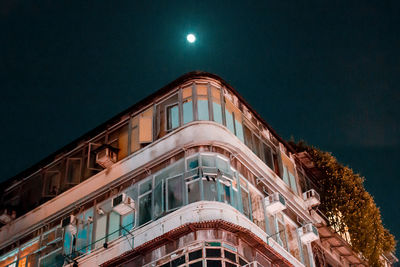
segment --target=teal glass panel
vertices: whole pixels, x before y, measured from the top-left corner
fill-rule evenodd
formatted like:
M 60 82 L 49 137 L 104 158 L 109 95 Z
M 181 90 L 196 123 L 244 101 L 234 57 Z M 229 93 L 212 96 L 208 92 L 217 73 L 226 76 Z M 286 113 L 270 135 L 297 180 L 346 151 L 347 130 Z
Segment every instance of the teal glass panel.
M 208 104 L 208 100 L 199 100 L 197 101 L 198 111 L 198 119 L 201 120 L 209 120 L 209 113 Z
M 186 183 L 188 200 L 188 204 L 196 202 L 201 200 L 200 189 L 199 183 L 199 179 L 196 180 L 189 183 Z
M 119 214 L 115 212 L 111 212 L 109 215 L 108 231 L 108 235 L 107 240 L 109 242 L 118 238 L 119 237 L 120 221 L 120 216 Z
M 72 243 L 73 237 L 71 233 L 65 227 L 64 240 L 64 245 L 63 243 L 64 250 L 64 254 L 69 255 L 72 253 Z
M 183 124 L 189 123 L 189 122 L 193 121 L 193 105 L 191 99 L 190 101 L 184 102 L 183 105 Z
M 107 216 L 105 215 L 101 215 L 99 218 L 98 216 L 96 222 L 95 241 L 95 248 L 97 248 L 102 247 L 104 242 L 106 241 L 105 238 L 106 234 Z
M 164 190 L 165 192 L 164 185 L 164 180 L 158 179 L 157 178 L 156 183 L 153 193 L 154 193 L 154 218 L 158 218 L 159 217 L 163 214 L 165 210 L 164 197 Z
M 211 155 L 201 155 L 202 165 L 202 166 L 207 167 L 215 167 L 215 157 Z
M 236 136 L 243 142 L 244 142 L 244 138 L 243 127 L 241 123 L 239 121 L 235 120 Z
M 40 259 L 39 267 L 60 267 L 64 265 L 64 257 L 62 254 L 62 249 L 59 249 L 47 255 Z
M 217 185 L 216 180 L 217 179 L 209 177 L 211 178 L 203 178 L 203 186 L 204 200 L 212 201 L 216 201 L 218 200 L 217 191 Z
M 283 176 L 283 181 L 288 185 L 290 185 L 289 181 L 289 177 L 287 167 L 285 166 L 283 166 L 283 173 L 284 171 Z
M 289 173 L 290 185 L 293 191 L 297 194 L 297 187 L 296 180 L 294 176 L 290 171 Z
M 139 225 L 141 225 L 151 220 L 152 211 L 151 202 L 152 194 L 150 193 L 146 195 L 139 198 Z
M 214 121 L 218 123 L 223 124 L 222 115 L 222 108 L 220 104 L 213 102 L 213 115 Z
M 198 167 L 199 166 L 198 157 L 196 156 L 188 159 L 187 160 L 187 170 L 190 170 Z
M 151 190 L 152 188 L 152 179 L 148 179 L 148 180 L 144 182 L 141 184 L 140 185 L 139 195 L 141 195 Z
M 234 125 L 233 117 L 232 113 L 228 113 L 230 112 L 226 109 L 225 108 L 226 120 L 226 127 L 234 134 L 235 134 Z
M 230 170 L 228 161 L 225 160 L 219 157 L 216 157 L 216 165 L 217 169 L 218 169 L 226 173 L 230 173 Z
M 182 180 L 182 176 L 176 176 L 178 177 L 171 178 L 167 180 L 168 200 L 168 210 L 174 209 L 179 207 L 183 205 L 183 195 Z
M 122 231 L 122 235 L 127 235 L 130 230 L 134 227 L 134 212 L 127 214 L 122 217 L 122 227 L 123 227 Z
M 168 112 L 168 130 L 173 129 L 179 127 L 179 110 L 178 105 L 176 105 L 167 108 Z

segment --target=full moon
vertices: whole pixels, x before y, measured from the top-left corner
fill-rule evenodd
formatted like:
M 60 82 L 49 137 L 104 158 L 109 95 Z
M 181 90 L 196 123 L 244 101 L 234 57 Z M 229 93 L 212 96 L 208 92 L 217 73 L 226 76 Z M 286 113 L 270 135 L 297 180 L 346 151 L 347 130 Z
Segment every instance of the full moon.
M 195 35 L 193 34 L 188 34 L 187 37 L 187 41 L 190 43 L 194 43 L 196 39 Z

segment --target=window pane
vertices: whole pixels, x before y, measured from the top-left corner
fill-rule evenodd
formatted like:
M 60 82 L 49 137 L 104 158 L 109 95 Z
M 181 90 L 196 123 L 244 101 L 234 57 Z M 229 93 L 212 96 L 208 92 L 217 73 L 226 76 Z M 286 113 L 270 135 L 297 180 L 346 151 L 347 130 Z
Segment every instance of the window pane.
M 152 132 L 153 126 L 153 108 L 151 107 L 139 115 L 139 143 L 148 143 L 153 141 L 153 130 Z
M 193 121 L 193 106 L 192 99 L 190 98 L 183 101 L 183 124 L 189 123 L 189 122 Z
M 241 187 L 241 193 L 242 199 L 243 211 L 244 215 L 250 218 L 250 208 L 249 197 L 249 193 L 242 188 L 244 187 Z
M 200 249 L 201 250 L 194 251 L 189 253 L 189 261 L 190 261 L 201 258 L 202 256 L 202 250 Z
M 165 208 L 164 197 L 164 193 L 165 189 L 164 180 L 160 179 L 159 180 L 154 183 L 156 183 L 154 191 L 154 217 L 157 218 L 161 216 L 164 212 Z
M 287 244 L 285 228 L 284 224 L 279 220 L 278 221 L 278 228 L 279 234 L 278 234 L 280 243 L 286 250 L 288 249 Z
M 244 127 L 244 142 L 246 146 L 248 146 L 253 152 L 253 146 L 252 133 L 250 129 L 248 127 L 244 126 L 243 129 Z
M 77 184 L 80 182 L 81 170 L 81 159 L 79 158 L 76 159 L 70 158 L 67 161 L 67 166 L 68 164 L 67 170 L 68 168 L 67 178 L 67 182 L 70 184 Z
M 207 178 L 203 178 L 203 184 L 204 200 L 213 201 L 217 201 L 217 194 L 216 179 L 214 178 L 209 177 Z
M 253 222 L 258 226 L 264 231 L 266 230 L 265 219 L 265 217 L 263 205 L 263 197 L 250 187 L 251 200 L 252 214 Z
M 213 108 L 213 115 L 214 121 L 218 123 L 223 124 L 222 117 L 222 111 L 221 100 L 220 91 L 218 88 L 212 87 L 211 89 Z
M 111 241 L 114 240 L 119 237 L 120 220 L 120 216 L 119 214 L 115 212 L 111 212 L 109 215 L 108 234 L 107 241 Z
M 64 246 L 63 244 L 64 250 L 64 254 L 69 255 L 72 253 L 72 249 L 73 243 L 72 245 L 73 237 L 72 232 L 68 231 L 68 228 L 65 228 L 64 241 Z
M 187 182 L 187 186 L 188 204 L 193 203 L 201 200 L 200 192 L 199 179 L 198 180 L 188 183 Z
M 52 267 L 63 266 L 64 261 L 64 257 L 62 254 L 62 250 L 60 249 L 52 253 L 41 258 L 39 266 L 42 267 Z
M 222 267 L 222 264 L 220 260 L 207 260 L 207 267 Z
M 167 180 L 168 188 L 168 210 L 174 209 L 183 205 L 182 178 L 182 176 L 176 176 L 178 177 L 171 178 Z
M 268 167 L 269 167 L 273 170 L 274 170 L 272 154 L 272 150 L 271 149 L 268 145 L 264 144 L 263 143 L 264 160 L 264 161 Z
M 90 246 L 89 245 L 93 242 L 91 241 L 93 226 L 93 208 L 91 208 L 83 214 L 81 215 L 79 219 L 83 219 L 82 223 L 79 224 L 76 245 L 77 243 L 77 251 L 78 251 L 83 254 L 90 250 Z
M 50 171 L 45 173 L 45 191 L 44 195 L 47 196 L 53 196 L 57 195 L 59 186 L 59 182 L 61 175 L 62 174 L 58 171 Z
M 128 214 L 123 216 L 122 221 L 122 225 L 123 229 L 122 231 L 122 235 L 124 235 L 128 234 L 128 230 L 129 231 L 133 228 L 134 224 L 134 212 Z
M 289 173 L 290 185 L 293 191 L 297 194 L 297 187 L 296 180 L 294 176 L 290 171 Z
M 152 188 L 152 179 L 148 179 L 148 180 L 144 182 L 141 184 L 140 185 L 139 195 L 141 195 L 151 190 Z
M 235 134 L 234 127 L 233 116 L 231 112 L 229 112 L 226 108 L 225 112 L 226 116 L 226 127 L 234 134 Z
M 197 156 L 187 159 L 187 170 L 190 170 L 198 167 L 199 166 L 198 157 L 199 156 Z
M 208 105 L 208 101 L 206 96 L 200 96 L 199 95 L 197 104 L 198 106 L 198 119 L 201 120 L 209 120 L 209 114 Z
M 301 261 L 300 251 L 299 246 L 300 241 L 298 238 L 297 234 L 297 230 L 295 226 L 291 224 L 286 224 L 287 237 L 288 241 L 289 251 L 297 260 Z
M 221 250 L 219 249 L 206 249 L 206 257 L 209 258 L 217 258 L 221 257 Z
M 151 220 L 151 212 L 152 214 L 151 207 L 151 193 L 147 194 L 147 195 L 140 197 L 139 202 L 139 225 L 141 225 Z
M 99 218 L 98 216 L 96 222 L 95 241 L 95 248 L 97 248 L 102 247 L 104 242 L 105 242 L 106 230 L 107 216 L 105 215 L 101 215 Z
M 235 120 L 236 135 L 243 143 L 244 141 L 244 136 L 242 123 L 237 120 Z
M 170 130 L 179 127 L 179 110 L 178 105 L 173 105 L 175 106 L 169 106 L 167 109 L 167 116 L 168 116 L 167 120 L 167 124 L 168 130 Z
M 216 167 L 220 170 L 226 173 L 230 173 L 230 170 L 228 161 L 223 159 L 219 157 L 216 157 Z
M 215 157 L 210 155 L 201 155 L 202 165 L 202 166 L 209 167 L 215 167 Z
M 191 267 L 203 267 L 203 261 L 199 261 L 195 263 L 192 263 L 188 266 Z
M 131 153 L 132 153 L 140 149 L 139 134 L 139 114 L 131 119 L 131 149 L 130 147 Z
M 125 125 L 110 133 L 108 139 L 110 144 L 114 147 L 118 148 L 118 157 L 117 155 L 118 160 L 120 160 L 124 158 L 128 155 L 128 124 Z
M 225 258 L 230 260 L 234 262 L 236 262 L 236 256 L 235 254 L 230 252 L 226 250 L 224 250 Z
M 283 167 L 283 180 L 287 185 L 291 185 L 289 183 L 289 175 L 287 169 L 287 168 L 284 164 Z

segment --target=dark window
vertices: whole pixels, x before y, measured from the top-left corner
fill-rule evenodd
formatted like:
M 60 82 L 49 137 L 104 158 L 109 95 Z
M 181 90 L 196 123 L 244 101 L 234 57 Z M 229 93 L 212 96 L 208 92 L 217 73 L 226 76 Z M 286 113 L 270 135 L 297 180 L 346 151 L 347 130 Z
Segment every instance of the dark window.
M 209 258 L 216 258 L 221 257 L 221 250 L 219 249 L 206 249 L 206 257 Z
M 235 254 L 230 252 L 226 250 L 224 250 L 225 258 L 230 260 L 234 262 L 236 262 L 236 256 Z
M 220 260 L 207 260 L 207 267 L 222 267 L 222 264 Z
M 225 263 L 225 267 L 237 267 L 237 265 L 232 263 L 226 262 Z
M 189 253 L 189 261 L 191 261 L 202 257 L 202 250 L 200 249 L 201 250 L 194 251 Z
M 171 264 L 172 267 L 176 267 L 180 265 L 185 263 L 185 256 L 182 256 L 172 261 Z
M 160 266 L 161 267 L 170 267 L 170 262 L 166 263 Z
M 243 266 L 247 264 L 247 262 L 240 257 L 239 258 L 239 262 L 240 266 Z
M 195 263 L 192 263 L 188 266 L 191 267 L 203 267 L 203 261 L 199 261 Z

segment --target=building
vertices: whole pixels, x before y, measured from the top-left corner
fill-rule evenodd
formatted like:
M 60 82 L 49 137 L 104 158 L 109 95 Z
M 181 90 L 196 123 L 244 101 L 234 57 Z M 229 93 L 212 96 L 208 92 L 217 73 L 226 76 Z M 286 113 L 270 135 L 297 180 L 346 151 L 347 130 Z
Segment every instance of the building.
M 244 100 L 232 87 L 216 75 L 200 72 L 193 72 L 185 75 L 45 159 L 26 171 L 2 184 L 0 244 L 0 267 L 9 266 L 186 266 L 194 267 L 201 266 L 265 266 L 368 266 L 361 256 L 353 251 L 345 235 L 340 235 L 327 225 L 326 220 L 316 207 L 319 203 L 318 189 L 305 154 L 297 154 Z M 382 262 L 390 267 L 396 258 L 382 255 Z

